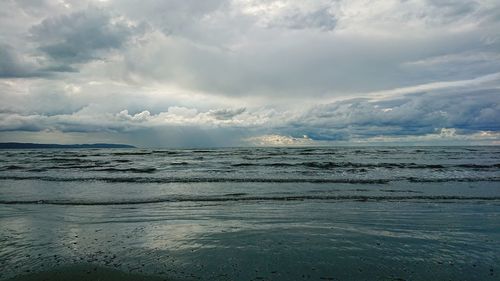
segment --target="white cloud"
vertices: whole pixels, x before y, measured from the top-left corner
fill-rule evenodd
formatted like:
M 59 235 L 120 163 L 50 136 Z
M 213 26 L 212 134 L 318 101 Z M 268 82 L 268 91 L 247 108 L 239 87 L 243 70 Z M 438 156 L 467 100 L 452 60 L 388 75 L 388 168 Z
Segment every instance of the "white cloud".
M 308 146 L 313 145 L 318 143 L 304 135 L 302 138 L 298 138 L 294 137 L 273 134 L 271 135 L 265 135 L 253 137 L 248 138 L 244 140 L 247 144 L 255 146 Z
M 414 136 L 379 136 L 368 138 L 351 140 L 350 143 L 361 145 L 385 144 L 420 145 L 462 145 L 466 144 L 473 145 L 498 145 L 500 142 L 500 132 L 482 131 L 470 134 L 459 134 L 455 128 L 441 128 L 432 133 Z

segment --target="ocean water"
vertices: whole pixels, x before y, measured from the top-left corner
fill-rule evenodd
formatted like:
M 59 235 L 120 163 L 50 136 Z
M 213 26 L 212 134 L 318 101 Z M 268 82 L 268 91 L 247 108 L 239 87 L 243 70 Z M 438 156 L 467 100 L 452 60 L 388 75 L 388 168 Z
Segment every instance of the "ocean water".
M 126 272 L 150 274 L 176 280 L 500 280 L 500 147 L 382 147 L 175 149 L 134 149 L 8 150 L 0 151 L 0 281 L 23 274 L 57 268 L 64 265 L 85 264 L 108 267 Z

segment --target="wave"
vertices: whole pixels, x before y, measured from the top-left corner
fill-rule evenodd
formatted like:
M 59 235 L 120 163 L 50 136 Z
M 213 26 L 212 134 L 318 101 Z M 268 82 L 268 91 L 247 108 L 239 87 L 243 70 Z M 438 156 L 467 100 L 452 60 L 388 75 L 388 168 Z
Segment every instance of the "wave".
M 387 179 L 338 179 L 316 178 L 232 178 L 224 177 L 216 178 L 194 177 L 142 177 L 63 177 L 41 176 L 0 176 L 0 180 L 30 180 L 49 181 L 72 182 L 79 182 L 100 181 L 114 183 L 198 183 L 225 182 L 248 183 L 256 182 L 261 183 L 342 183 L 365 184 L 385 184 L 391 181 Z
M 128 163 L 132 162 L 132 160 L 126 159 L 115 159 L 112 161 L 120 163 Z
M 289 163 L 251 163 L 246 162 L 242 163 L 236 163 L 231 165 L 231 166 L 236 167 L 252 166 L 263 167 L 261 166 L 270 167 L 286 167 L 297 166 L 297 164 Z
M 454 178 L 423 178 L 409 177 L 405 179 L 410 182 L 421 183 L 432 183 L 432 182 L 436 183 L 443 182 L 471 182 L 486 181 L 495 182 L 500 181 L 500 177 L 490 177 L 478 178 L 474 177 Z
M 8 165 L 6 166 L 0 167 L 1 172 L 2 171 L 13 170 L 23 170 L 27 168 L 22 166 L 16 165 Z
M 111 153 L 111 155 L 122 156 L 128 156 L 145 155 L 149 155 L 154 153 L 150 151 L 141 152 L 137 152 L 137 151 L 135 152 L 115 152 Z
M 496 168 L 500 168 L 500 163 L 488 165 L 472 164 L 453 164 L 449 165 L 439 164 L 428 164 L 406 163 L 365 163 L 343 162 L 311 162 L 289 163 L 282 162 L 266 163 L 260 163 L 244 162 L 242 163 L 236 163 L 231 165 L 235 167 L 254 166 L 259 167 L 282 167 L 301 166 L 305 167 L 322 169 L 343 168 L 386 168 L 393 169 L 397 168 L 404 169 L 435 169 L 458 168 L 488 169 Z
M 223 163 L 207 161 L 209 163 L 215 164 L 222 168 L 244 168 L 248 167 L 263 168 L 292 168 L 297 167 L 297 170 L 322 170 L 345 169 L 353 169 L 353 172 L 358 172 L 362 169 L 375 169 L 380 168 L 392 170 L 399 169 L 429 169 L 437 171 L 445 171 L 450 169 L 467 170 L 486 170 L 495 171 L 500 169 L 500 163 L 488 164 L 475 164 L 471 163 L 461 164 L 428 164 L 406 163 L 367 163 L 345 162 L 332 162 L 328 161 L 324 162 L 315 161 L 307 162 L 253 162 Z M 28 166 L 24 166 L 25 163 L 14 163 L 0 167 L 0 171 L 15 170 L 29 170 L 34 168 L 31 166 L 43 166 L 44 170 L 79 169 L 87 169 L 91 171 L 145 173 L 151 173 L 155 171 L 155 167 L 142 168 L 140 167 L 133 167 L 123 168 L 119 167 L 120 163 L 129 163 L 134 161 L 127 159 L 120 158 L 112 159 L 93 159 L 67 158 L 55 157 L 42 159 L 38 164 L 36 160 Z M 174 166 L 182 166 L 188 168 L 193 165 L 198 165 L 200 162 L 182 161 L 174 161 L 167 164 Z M 201 158 L 192 158 L 195 160 L 204 160 Z
M 83 182 L 98 181 L 114 183 L 205 183 L 218 182 L 222 183 L 226 182 L 245 183 L 337 183 L 360 184 L 385 184 L 396 181 L 420 182 L 424 183 L 439 182 L 496 182 L 500 181 L 500 177 L 488 177 L 434 178 L 422 178 L 410 177 L 387 179 L 373 179 L 351 178 L 251 178 L 245 177 L 241 178 L 231 177 L 65 177 L 43 176 L 0 176 L 0 180 L 31 180 L 48 181 L 71 182 Z M 144 173 L 144 171 L 139 172 Z
M 73 157 L 52 157 L 50 158 L 45 158 L 38 160 L 41 162 L 69 162 L 78 163 L 95 162 L 92 160 L 88 159 L 84 159 Z
M 323 200 L 334 201 L 360 201 L 364 202 L 373 201 L 500 201 L 500 196 L 447 196 L 443 195 L 437 196 L 428 195 L 406 196 L 372 196 L 350 195 L 306 195 L 284 196 L 246 196 L 243 194 L 229 194 L 221 196 L 190 196 L 174 196 L 166 198 L 157 198 L 130 200 L 113 200 L 107 201 L 73 200 L 0 200 L 0 204 L 7 205 L 59 205 L 90 206 L 115 205 L 130 205 L 160 203 L 187 202 L 217 202 L 240 201 L 297 201 L 314 200 L 319 201 Z
M 92 170 L 92 169 L 100 167 L 100 166 L 109 164 L 110 163 L 105 163 L 101 164 L 97 163 L 90 163 L 92 164 L 82 165 L 77 165 L 79 164 L 71 165 L 52 166 L 49 166 L 43 168 L 46 170 L 62 170 L 81 169 L 87 169 Z
M 92 169 L 92 171 L 96 171 L 115 172 L 121 172 L 140 173 L 152 173 L 156 171 L 158 169 L 151 167 L 147 167 L 143 168 L 102 168 Z
M 477 164 L 464 164 L 456 165 L 456 167 L 467 168 L 480 169 L 487 168 L 485 169 L 494 168 L 500 168 L 500 163 L 496 163 L 498 164 L 485 165 Z
M 181 154 L 185 154 L 185 152 L 183 151 L 176 151 L 160 150 L 154 150 L 153 149 L 152 154 L 161 154 L 172 155 Z

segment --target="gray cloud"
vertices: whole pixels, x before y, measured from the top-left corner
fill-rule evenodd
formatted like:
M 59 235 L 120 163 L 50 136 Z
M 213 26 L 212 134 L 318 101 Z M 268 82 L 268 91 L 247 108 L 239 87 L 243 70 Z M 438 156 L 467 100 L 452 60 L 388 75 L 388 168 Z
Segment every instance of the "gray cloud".
M 209 111 L 209 114 L 217 119 L 222 120 L 226 120 L 231 119 L 236 116 L 241 114 L 246 111 L 246 108 L 240 108 L 238 109 L 221 109 L 213 110 Z
M 146 5 L 142 0 L 122 0 L 109 3 L 110 7 L 136 21 L 146 21 L 166 34 L 184 37 L 190 37 L 200 35 L 195 29 L 201 28 L 205 17 L 218 12 L 219 9 L 223 9 L 229 5 L 229 0 L 207 0 L 203 1 L 189 0 L 180 1 L 170 0 L 149 0 Z
M 268 142 L 308 144 L 312 141 L 345 141 L 380 138 L 411 138 L 424 140 L 429 135 L 447 139 L 447 132 L 480 138 L 484 132 L 490 140 L 499 130 L 499 85 L 497 77 L 500 70 L 500 3 L 493 1 L 441 1 L 425 0 L 403 1 L 320 0 L 316 1 L 276 0 L 140 1 L 136 0 L 106 1 L 7 0 L 0 2 L 0 112 L 1 137 L 86 134 L 97 138 L 119 136 L 149 145 L 162 142 L 153 138 L 174 139 L 178 142 L 211 139 L 210 144 L 217 142 L 236 144 L 245 138 Z
M 267 25 L 272 28 L 274 27 L 296 29 L 309 29 L 307 28 L 315 29 L 319 29 L 325 31 L 331 31 L 336 27 L 337 21 L 334 14 L 329 11 L 331 10 L 327 7 L 322 7 L 315 10 L 309 12 L 305 12 L 298 10 L 291 11 L 286 13 L 279 18 L 269 21 L 271 22 Z
M 102 58 L 103 53 L 110 50 L 121 48 L 131 35 L 138 30 L 137 26 L 131 26 L 118 18 L 114 19 L 108 14 L 101 10 L 94 8 L 89 9 L 73 13 L 72 14 L 46 18 L 40 24 L 36 25 L 31 28 L 31 34 L 34 39 L 39 45 L 38 49 L 58 63 L 64 63 L 68 64 L 77 63 L 81 63 Z
M 480 131 L 500 131 L 500 91 L 497 87 L 488 89 L 474 90 L 468 89 L 464 90 L 458 89 L 451 91 L 436 91 L 408 94 L 391 99 L 379 100 L 369 98 L 348 100 L 314 107 L 305 114 L 298 117 L 291 123 L 292 127 L 287 131 L 296 135 L 306 134 L 315 140 L 329 140 L 371 137 L 375 136 L 406 135 L 420 135 L 432 133 L 443 128 L 453 128 L 462 133 L 474 133 Z
M 500 132 L 500 92 L 498 87 L 481 87 L 477 89 L 470 84 L 465 86 L 437 89 L 383 97 L 368 97 L 344 100 L 331 103 L 314 105 L 302 111 L 268 111 L 264 109 L 219 109 L 202 112 L 193 108 L 177 107 L 170 107 L 167 111 L 153 114 L 146 110 L 133 114 L 126 110 L 116 113 L 99 113 L 85 108 L 71 114 L 45 115 L 34 114 L 24 115 L 8 113 L 0 114 L 0 131 L 35 131 L 50 130 L 66 132 L 106 132 L 129 133 L 136 131 L 153 133 L 157 131 L 177 129 L 185 127 L 197 131 L 202 131 L 211 136 L 215 136 L 221 131 L 237 133 L 241 144 L 245 143 L 244 139 L 248 137 L 261 143 L 271 140 L 285 144 L 290 142 L 297 143 L 310 144 L 314 141 L 356 141 L 373 138 L 401 138 L 438 134 L 440 138 L 455 137 L 455 134 L 479 136 L 482 131 L 489 141 L 492 137 L 491 132 Z M 454 132 L 447 135 L 442 132 Z M 268 136 L 258 137 L 263 134 Z
M 14 48 L 6 44 L 0 44 L 0 78 L 32 77 L 37 75 L 37 73 L 34 69 L 34 64 L 29 62 L 24 59 L 16 52 Z
M 474 16 L 482 6 L 476 1 L 472 0 L 453 1 L 453 0 L 428 0 L 423 2 L 423 4 L 427 4 L 430 9 L 423 9 L 417 12 L 413 11 L 413 15 L 416 17 L 423 18 L 427 23 L 432 24 L 451 24 L 455 22 L 463 20 L 470 16 Z M 408 14 L 412 13 L 410 10 Z

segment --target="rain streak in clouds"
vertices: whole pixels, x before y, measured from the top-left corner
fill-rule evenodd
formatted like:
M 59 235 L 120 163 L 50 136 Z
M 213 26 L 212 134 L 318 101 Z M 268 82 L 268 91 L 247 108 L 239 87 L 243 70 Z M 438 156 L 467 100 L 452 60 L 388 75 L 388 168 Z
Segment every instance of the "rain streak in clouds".
M 498 144 L 500 139 L 500 3 L 496 1 L 434 1 L 428 0 L 398 1 L 261 1 L 257 0 L 159 1 L 56 1 L 9 0 L 0 2 L 0 141 L 53 142 L 122 142 L 143 146 L 167 146 L 305 145 L 405 143 L 418 144 Z

